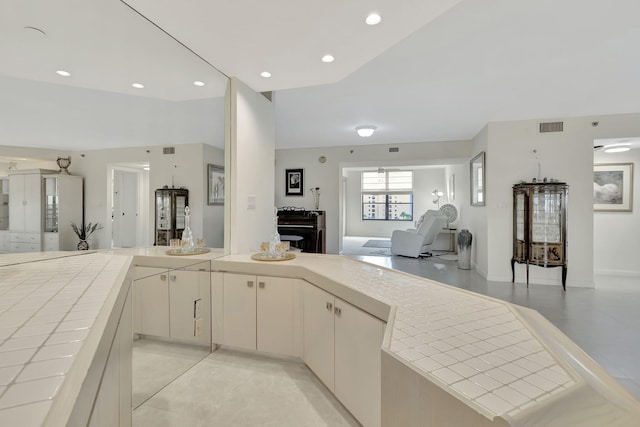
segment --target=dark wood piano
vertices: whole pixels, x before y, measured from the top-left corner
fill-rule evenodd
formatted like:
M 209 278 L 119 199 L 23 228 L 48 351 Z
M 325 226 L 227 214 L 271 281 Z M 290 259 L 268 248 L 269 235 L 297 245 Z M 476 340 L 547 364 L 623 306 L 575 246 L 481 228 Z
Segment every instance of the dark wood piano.
M 299 209 L 292 209 L 284 208 L 278 210 L 278 232 L 282 241 L 290 241 L 291 246 L 299 248 L 304 252 L 315 253 L 326 253 L 326 228 L 325 211 L 311 211 Z

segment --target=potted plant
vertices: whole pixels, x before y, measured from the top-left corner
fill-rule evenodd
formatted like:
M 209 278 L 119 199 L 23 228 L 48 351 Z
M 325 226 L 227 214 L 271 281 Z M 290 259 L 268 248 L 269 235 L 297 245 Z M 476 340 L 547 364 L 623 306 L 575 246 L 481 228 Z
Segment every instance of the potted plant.
M 79 242 L 77 246 L 77 250 L 88 250 L 89 248 L 88 239 L 96 230 L 101 228 L 98 223 L 93 224 L 91 222 L 83 226 L 79 226 L 72 221 L 71 226 L 73 230 L 79 238 Z

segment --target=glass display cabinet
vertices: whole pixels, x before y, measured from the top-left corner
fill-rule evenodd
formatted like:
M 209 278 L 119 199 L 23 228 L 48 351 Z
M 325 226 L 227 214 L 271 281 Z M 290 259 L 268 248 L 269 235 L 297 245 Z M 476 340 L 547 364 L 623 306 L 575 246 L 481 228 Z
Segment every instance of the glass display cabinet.
M 185 207 L 188 206 L 188 190 L 183 188 L 179 189 L 162 188 L 155 191 L 155 240 L 154 245 L 159 246 L 169 246 L 171 239 L 181 239 L 183 231 L 185 227 Z
M 528 287 L 529 279 L 529 265 L 544 267 L 562 267 L 562 288 L 566 290 L 567 259 L 566 224 L 568 187 L 566 183 L 553 182 L 549 183 L 521 183 L 513 186 L 513 254 L 511 261 L 512 275 L 512 282 L 515 282 L 515 263 L 526 263 L 526 281 Z

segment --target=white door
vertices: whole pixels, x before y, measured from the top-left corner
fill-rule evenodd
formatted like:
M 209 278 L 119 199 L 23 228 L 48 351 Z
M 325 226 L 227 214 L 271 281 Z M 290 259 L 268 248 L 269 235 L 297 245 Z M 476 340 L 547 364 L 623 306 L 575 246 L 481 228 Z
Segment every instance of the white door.
M 112 226 L 113 244 L 114 247 L 136 247 L 136 239 L 138 195 L 138 173 L 114 169 L 113 192 L 113 222 Z

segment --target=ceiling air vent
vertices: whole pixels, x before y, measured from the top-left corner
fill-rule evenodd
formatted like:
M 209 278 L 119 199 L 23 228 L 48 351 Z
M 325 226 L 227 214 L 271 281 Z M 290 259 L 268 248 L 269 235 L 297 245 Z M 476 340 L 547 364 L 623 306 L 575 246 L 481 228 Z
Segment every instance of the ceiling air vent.
M 399 148 L 397 147 L 390 147 L 389 150 L 389 152 L 399 152 Z
M 164 147 L 163 150 L 163 154 L 175 154 L 175 147 Z
M 563 130 L 563 122 L 547 122 L 545 123 L 540 123 L 539 126 L 539 132 L 541 133 L 554 132 L 562 132 Z

